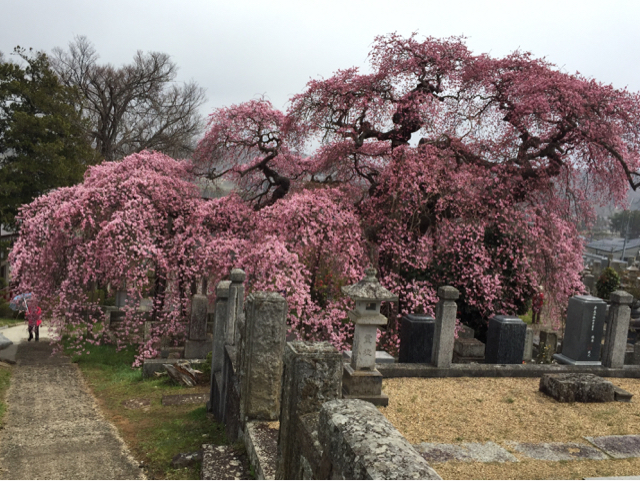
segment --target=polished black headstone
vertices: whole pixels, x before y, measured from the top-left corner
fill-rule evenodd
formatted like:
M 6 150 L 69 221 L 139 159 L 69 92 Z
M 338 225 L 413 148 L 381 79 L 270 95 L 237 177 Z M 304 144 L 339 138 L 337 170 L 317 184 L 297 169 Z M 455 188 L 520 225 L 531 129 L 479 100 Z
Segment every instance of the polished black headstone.
M 400 328 L 400 345 L 398 362 L 403 363 L 430 363 L 432 357 L 433 343 L 435 327 L 435 319 L 426 315 L 418 315 L 408 314 L 401 317 Z
M 516 317 L 498 315 L 490 318 L 488 327 L 487 338 L 487 342 L 485 348 L 485 363 L 490 364 L 521 364 L 523 361 L 524 348 L 526 333 L 526 324 L 520 319 Z
M 553 356 L 559 363 L 568 364 L 600 365 L 600 350 L 606 314 L 606 304 L 601 298 L 585 295 L 570 297 L 567 312 L 567 318 L 562 347 L 562 353 Z

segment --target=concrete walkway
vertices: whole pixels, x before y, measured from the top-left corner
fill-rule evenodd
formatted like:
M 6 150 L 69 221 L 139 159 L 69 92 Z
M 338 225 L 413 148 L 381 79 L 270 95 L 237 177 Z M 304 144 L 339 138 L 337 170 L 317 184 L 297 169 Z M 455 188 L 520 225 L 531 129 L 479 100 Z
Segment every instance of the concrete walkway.
M 0 352 L 0 357 L 8 358 L 15 357 L 16 363 L 7 397 L 7 411 L 4 418 L 4 428 L 0 432 L 0 479 L 143 479 L 144 475 L 117 432 L 116 428 L 102 416 L 76 365 L 70 363 L 69 358 L 59 355 L 51 356 L 52 349 L 45 337 L 46 331 L 42 330 L 40 342 L 26 342 L 27 334 L 22 325 L 2 330 L 4 335 L 14 341 L 14 345 Z

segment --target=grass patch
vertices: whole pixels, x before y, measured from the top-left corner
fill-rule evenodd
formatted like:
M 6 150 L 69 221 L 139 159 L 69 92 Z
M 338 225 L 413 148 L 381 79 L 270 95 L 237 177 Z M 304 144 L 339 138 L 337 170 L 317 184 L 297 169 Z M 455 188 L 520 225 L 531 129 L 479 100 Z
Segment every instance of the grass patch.
M 194 388 L 187 388 L 176 385 L 166 378 L 143 379 L 141 369 L 130 368 L 136 355 L 133 347 L 117 352 L 114 346 L 90 346 L 90 355 L 72 356 L 72 361 L 77 363 L 107 417 L 117 426 L 123 438 L 132 451 L 136 459 L 144 462 L 147 477 L 158 479 L 200 479 L 200 462 L 187 468 L 175 469 L 171 467 L 171 460 L 176 454 L 200 450 L 202 444 L 225 444 L 224 427 L 215 422 L 207 416 L 205 407 L 201 405 L 164 406 L 160 403 L 164 394 L 190 394 L 209 391 L 209 386 L 198 386 Z M 140 409 L 126 409 L 122 403 L 132 399 L 149 400 L 148 405 Z
M 1 318 L 0 319 L 0 326 L 5 326 L 12 327 L 16 325 L 20 325 L 25 323 L 25 320 L 22 318 L 11 318 L 3 317 Z
M 10 384 L 11 374 L 12 369 L 10 367 L 6 367 L 0 366 L 0 427 L 3 423 L 3 418 L 6 411 L 6 401 L 5 403 L 6 392 Z

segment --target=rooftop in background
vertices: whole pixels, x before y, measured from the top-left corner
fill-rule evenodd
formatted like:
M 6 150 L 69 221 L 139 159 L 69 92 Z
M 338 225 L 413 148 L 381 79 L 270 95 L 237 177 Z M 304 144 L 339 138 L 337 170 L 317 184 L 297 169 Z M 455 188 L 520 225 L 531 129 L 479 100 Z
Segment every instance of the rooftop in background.
M 624 245 L 624 238 L 610 238 L 608 239 L 603 239 L 592 242 L 586 245 L 587 248 L 593 249 L 597 251 L 614 253 L 613 252 L 623 251 Z M 640 238 L 627 240 L 626 249 L 631 249 L 635 248 L 640 247 Z

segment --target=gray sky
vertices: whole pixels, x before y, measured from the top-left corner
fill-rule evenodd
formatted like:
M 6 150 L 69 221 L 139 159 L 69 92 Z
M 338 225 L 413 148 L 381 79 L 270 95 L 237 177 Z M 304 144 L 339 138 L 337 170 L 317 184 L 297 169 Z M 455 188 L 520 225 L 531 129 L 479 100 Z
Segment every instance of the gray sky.
M 178 81 L 194 80 L 206 89 L 208 100 L 202 113 L 208 114 L 215 108 L 245 101 L 263 94 L 278 108 L 285 109 L 289 97 L 302 91 L 310 78 L 329 77 L 335 70 L 354 66 L 366 68 L 368 52 L 375 36 L 396 31 L 406 36 L 415 31 L 424 36 L 445 37 L 462 34 L 468 38 L 467 44 L 474 53 L 489 53 L 497 57 L 519 49 L 547 59 L 571 74 L 576 71 L 619 88 L 640 91 L 640 1 L 515 1 L 471 1 L 347 0 L 315 2 L 298 1 L 128 0 L 90 1 L 82 0 L 0 0 L 0 51 L 9 54 L 16 45 L 50 52 L 54 46 L 65 47 L 77 35 L 85 35 L 94 44 L 102 62 L 118 65 L 130 62 L 136 50 L 168 52 L 180 68 Z

